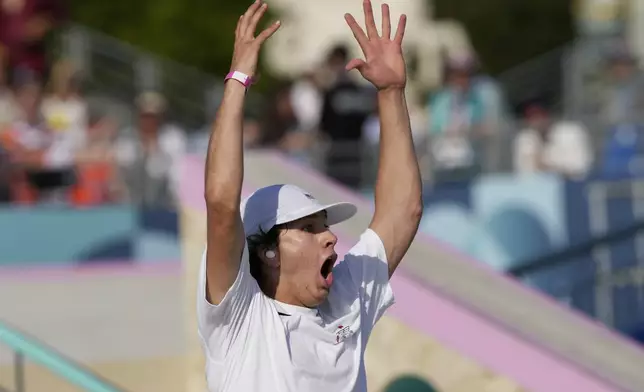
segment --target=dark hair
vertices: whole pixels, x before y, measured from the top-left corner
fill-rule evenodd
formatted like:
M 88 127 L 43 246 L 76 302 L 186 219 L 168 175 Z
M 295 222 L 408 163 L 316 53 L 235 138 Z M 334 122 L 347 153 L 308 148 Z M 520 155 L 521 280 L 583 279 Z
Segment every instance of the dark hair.
M 276 248 L 279 244 L 279 235 L 282 227 L 278 225 L 272 228 L 267 232 L 265 232 L 260 229 L 259 233 L 247 237 L 247 241 L 249 253 L 250 274 L 256 279 L 261 288 L 262 282 L 262 270 L 261 268 L 262 262 L 258 252 L 261 248 Z
M 347 62 L 349 54 L 349 50 L 347 46 L 343 44 L 338 44 L 333 47 L 332 47 L 327 56 L 327 60 L 328 62 L 336 60 L 343 62 Z
M 525 117 L 529 109 L 538 108 L 549 112 L 552 108 L 551 100 L 547 96 L 543 95 L 532 95 L 518 102 L 514 107 L 514 112 L 515 116 L 521 118 Z
M 284 101 L 290 99 L 289 95 L 292 87 L 292 82 L 283 82 L 270 94 L 270 100 L 264 112 L 261 128 L 260 144 L 264 146 L 275 146 L 283 138 L 287 131 L 295 125 L 297 121 L 293 113 L 280 113 L 279 107 Z

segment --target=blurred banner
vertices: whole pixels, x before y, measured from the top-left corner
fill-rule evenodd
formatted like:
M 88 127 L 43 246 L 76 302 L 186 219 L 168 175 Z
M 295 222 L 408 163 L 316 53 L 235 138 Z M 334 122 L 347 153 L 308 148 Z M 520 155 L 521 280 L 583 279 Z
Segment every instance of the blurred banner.
M 618 198 L 605 197 L 597 199 L 597 188 L 604 193 L 616 186 L 617 182 L 587 181 L 569 181 L 557 176 L 544 174 L 524 177 L 511 175 L 486 175 L 471 181 L 430 189 L 425 194 L 425 209 L 421 230 L 453 245 L 499 270 L 506 270 L 519 265 L 523 262 L 579 243 L 612 230 L 621 229 L 641 218 L 633 205 L 640 202 L 638 194 L 626 194 Z M 614 259 L 634 259 L 635 255 L 622 250 Z M 599 214 L 609 216 L 611 220 L 606 220 Z M 593 226 L 589 222 L 603 221 Z M 598 205 L 603 209 L 592 208 Z M 610 210 L 607 215 L 604 208 Z
M 538 256 L 568 244 L 568 233 L 566 225 L 564 203 L 564 183 L 555 177 L 541 176 L 518 178 L 511 176 L 486 176 L 471 182 L 465 182 L 444 187 L 438 187 L 428 192 L 425 201 L 425 211 L 421 230 L 452 245 L 499 270 L 505 270 L 526 259 Z
M 463 182 L 435 188 L 427 192 L 425 198 L 425 211 L 420 230 L 453 246 L 500 271 L 506 271 L 522 266 L 527 262 L 568 248 L 628 227 L 644 220 L 644 198 L 641 181 L 604 181 L 597 179 L 582 181 L 569 181 L 553 175 L 516 176 L 512 175 L 486 175 L 469 182 Z M 641 233 L 608 244 L 596 247 L 559 261 L 555 265 L 523 275 L 524 283 L 537 288 L 623 332 L 628 333 L 644 322 L 644 303 L 641 299 L 644 291 L 639 272 L 643 258 Z M 598 284 L 603 276 L 616 276 L 620 274 L 626 275 L 626 279 L 615 279 Z
M 142 209 L 129 205 L 119 205 L 86 209 L 46 206 L 25 208 L 13 207 L 0 208 L 0 261 L 0 265 L 82 265 L 90 263 L 123 262 L 127 263 L 176 261 L 180 259 L 180 251 L 178 239 L 178 221 L 176 212 L 163 209 Z

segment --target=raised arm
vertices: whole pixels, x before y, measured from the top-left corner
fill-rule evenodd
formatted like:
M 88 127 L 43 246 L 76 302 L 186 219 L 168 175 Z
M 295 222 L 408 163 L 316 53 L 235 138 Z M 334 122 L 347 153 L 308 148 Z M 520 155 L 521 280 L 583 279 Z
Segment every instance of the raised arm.
M 207 262 L 206 272 L 208 300 L 214 304 L 220 303 L 228 290 L 234 282 L 239 270 L 244 243 L 244 233 L 239 209 L 243 176 L 243 143 L 242 126 L 246 87 L 236 80 L 228 80 L 225 85 L 223 99 L 212 127 L 205 168 L 205 197 L 207 208 Z M 240 18 L 235 33 L 235 44 L 231 70 L 241 72 L 249 76 L 255 74 L 260 47 L 279 27 L 279 22 L 273 24 L 255 38 L 255 31 L 257 25 L 268 6 L 260 0 L 256 0 Z
M 393 40 L 391 36 L 391 24 L 388 4 L 382 4 L 382 30 L 379 36 L 377 29 L 370 0 L 364 0 L 364 6 L 366 29 L 366 34 L 349 13 L 345 17 L 365 56 L 365 60 L 354 59 L 347 66 L 347 70 L 356 69 L 378 89 L 378 99 L 381 130 L 380 137 L 379 165 L 375 193 L 375 214 L 369 227 L 380 236 L 384 244 L 389 264 L 389 275 L 391 276 L 408 249 L 416 233 L 422 214 L 421 181 L 417 158 L 415 154 L 411 131 L 409 115 L 404 92 L 407 79 L 405 63 L 402 50 L 402 44 L 406 22 L 406 15 L 401 16 Z

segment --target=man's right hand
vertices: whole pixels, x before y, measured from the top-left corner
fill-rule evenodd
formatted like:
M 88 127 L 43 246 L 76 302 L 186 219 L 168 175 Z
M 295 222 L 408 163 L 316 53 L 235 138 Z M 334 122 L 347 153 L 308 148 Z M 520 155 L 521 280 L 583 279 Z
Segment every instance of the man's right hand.
M 256 0 L 239 19 L 235 33 L 235 43 L 231 71 L 238 71 L 246 74 L 250 76 L 254 76 L 256 71 L 258 59 L 258 55 L 262 44 L 276 32 L 280 26 L 280 21 L 275 22 L 255 37 L 257 25 L 269 6 L 261 0 Z

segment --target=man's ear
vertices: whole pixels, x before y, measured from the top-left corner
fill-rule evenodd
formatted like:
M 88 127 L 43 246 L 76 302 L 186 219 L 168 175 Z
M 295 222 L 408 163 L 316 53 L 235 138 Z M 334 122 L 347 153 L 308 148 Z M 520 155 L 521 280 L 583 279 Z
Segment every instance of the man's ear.
M 276 268 L 280 266 L 279 259 L 279 253 L 278 249 L 271 247 L 265 247 L 263 246 L 258 249 L 260 259 L 261 259 L 262 263 L 271 268 Z

